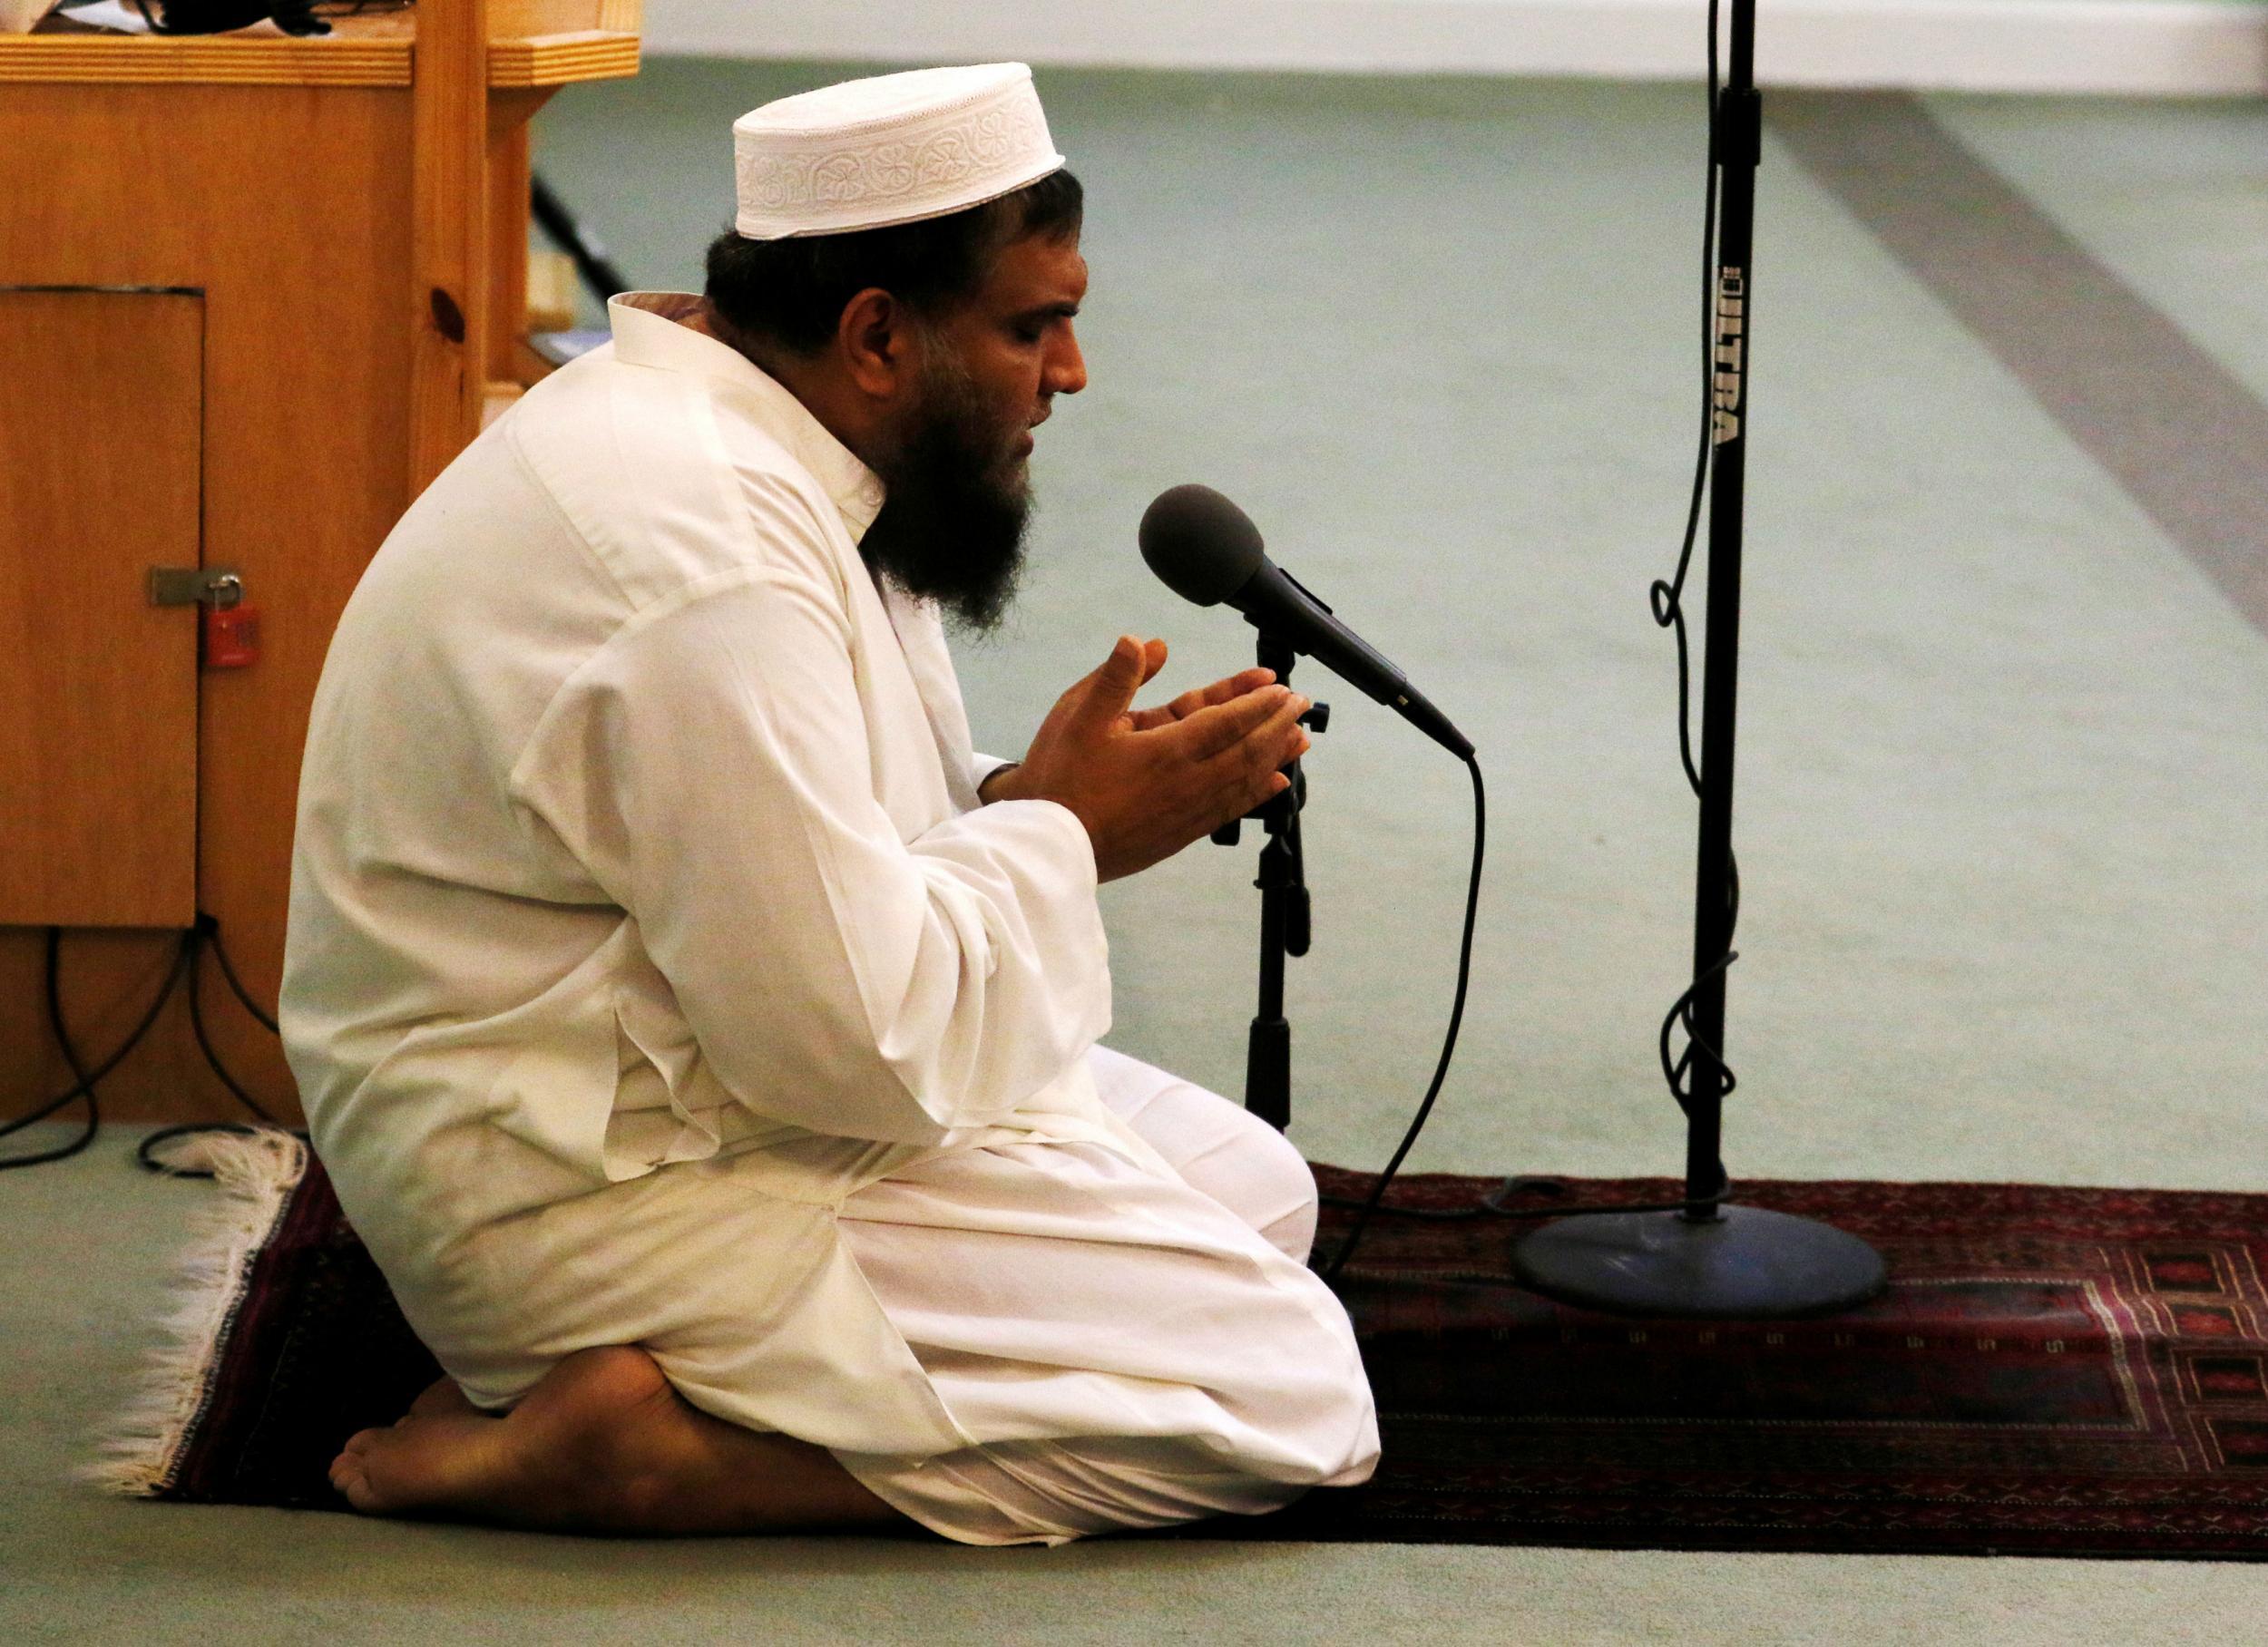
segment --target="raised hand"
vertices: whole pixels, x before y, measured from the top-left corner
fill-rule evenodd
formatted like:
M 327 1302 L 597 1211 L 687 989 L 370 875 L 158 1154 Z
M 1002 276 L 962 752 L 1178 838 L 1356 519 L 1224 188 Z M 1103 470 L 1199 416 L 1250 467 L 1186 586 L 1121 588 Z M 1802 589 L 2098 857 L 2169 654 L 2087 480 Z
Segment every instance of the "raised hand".
M 1141 731 L 1156 730 L 1188 717 L 1199 709 L 1226 704 L 1235 698 L 1273 685 L 1276 677 L 1272 670 L 1255 667 L 1202 687 L 1192 688 L 1163 705 L 1132 711 L 1128 719 L 1132 729 Z M 1149 677 L 1153 677 L 1164 660 L 1165 644 L 1161 639 L 1146 643 L 1156 651 L 1157 664 L 1150 667 Z
M 1136 712 L 1133 697 L 1164 666 L 1166 644 L 1122 635 L 1103 664 L 1064 693 L 1046 717 L 1022 765 L 986 785 L 990 800 L 1047 799 L 1067 806 L 1087 828 L 1102 881 L 1130 874 L 1161 860 L 1285 789 L 1288 781 L 1280 769 L 1308 749 L 1309 738 L 1297 721 L 1309 701 L 1274 683 L 1271 672 L 1256 668 L 1181 695 L 1164 706 Z

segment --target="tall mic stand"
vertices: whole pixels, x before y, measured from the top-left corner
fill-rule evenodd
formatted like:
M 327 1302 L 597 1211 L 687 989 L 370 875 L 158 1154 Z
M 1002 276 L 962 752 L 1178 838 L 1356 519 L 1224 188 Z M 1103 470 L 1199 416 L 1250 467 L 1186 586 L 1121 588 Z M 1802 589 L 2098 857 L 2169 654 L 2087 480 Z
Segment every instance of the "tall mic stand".
M 1750 270 L 1755 173 L 1761 151 L 1761 102 L 1753 75 L 1755 0 L 1731 0 L 1730 54 L 1713 122 L 1722 209 L 1716 249 L 1708 571 L 1694 969 L 1688 1018 L 1690 1093 L 1681 1096 L 1688 1120 L 1683 1211 L 1571 1217 L 1543 1226 L 1516 1244 L 1511 1256 L 1514 1272 L 1530 1289 L 1572 1304 L 1637 1315 L 1766 1318 L 1820 1312 L 1852 1306 L 1881 1291 L 1887 1275 L 1880 1254 L 1853 1235 L 1813 1221 L 1721 1202 L 1726 1187 L 1719 1157 L 1722 1099 L 1728 1085 L 1723 1057 L 1726 979 L 1735 911 L 1731 834 L 1745 442 L 1750 413 L 1745 394 L 1753 317 Z
M 1297 759 L 1285 768 L 1290 785 L 1245 816 L 1262 824 L 1267 837 L 1260 855 L 1255 885 L 1262 893 L 1258 1008 L 1249 1028 L 1245 1103 L 1247 1110 L 1281 1131 L 1288 1126 L 1290 1095 L 1290 1028 L 1283 1011 L 1286 958 L 1305 956 L 1311 942 L 1311 915 L 1299 823 L 1306 783 Z M 1263 628 L 1257 640 L 1257 664 L 1275 672 L 1276 682 L 1286 685 L 1297 655 L 1290 645 Z M 1301 717 L 1302 725 L 1319 734 L 1328 726 L 1328 706 L 1317 703 Z M 1242 820 L 1233 820 L 1211 834 L 1216 844 L 1237 845 Z

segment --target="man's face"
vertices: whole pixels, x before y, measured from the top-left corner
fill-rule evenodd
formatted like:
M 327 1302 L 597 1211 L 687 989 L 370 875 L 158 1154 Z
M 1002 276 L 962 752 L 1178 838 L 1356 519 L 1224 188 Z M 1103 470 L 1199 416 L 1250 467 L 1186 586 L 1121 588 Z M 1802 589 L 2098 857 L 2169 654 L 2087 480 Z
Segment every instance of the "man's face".
M 1009 485 L 1024 485 L 1033 443 L 1031 430 L 1050 416 L 1056 394 L 1076 394 L 1087 385 L 1087 373 L 1072 325 L 1088 287 L 1088 270 L 1075 238 L 1061 240 L 1034 234 L 1012 242 L 1001 252 L 976 295 L 938 326 L 938 341 L 967 391 L 971 414 L 998 453 L 985 470 Z
M 973 629 L 989 629 L 1004 613 L 1022 568 L 1022 541 L 1031 506 L 1028 465 L 1034 427 L 1051 414 L 1054 395 L 1079 392 L 1088 379 L 1071 324 L 1087 287 L 1087 270 L 1075 242 L 1032 236 L 1012 242 L 1002 251 L 975 295 L 925 332 L 920 381 L 888 447 L 874 460 L 886 488 L 885 504 L 860 546 L 870 564 L 913 594 L 936 600 Z

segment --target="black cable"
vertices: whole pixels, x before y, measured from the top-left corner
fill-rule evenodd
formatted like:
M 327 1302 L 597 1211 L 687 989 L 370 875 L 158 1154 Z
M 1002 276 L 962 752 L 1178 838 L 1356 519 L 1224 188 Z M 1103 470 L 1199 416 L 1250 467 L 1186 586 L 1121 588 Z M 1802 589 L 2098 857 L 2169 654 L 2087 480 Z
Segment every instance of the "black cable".
M 1390 1215 L 1421 1220 L 1463 1221 L 1490 1215 L 1516 1220 L 1555 1220 L 1562 1217 L 1661 1212 L 1686 1212 L 1697 1205 L 1713 1205 L 1730 1196 L 1730 1179 L 1722 1177 L 1717 1191 L 1703 1200 L 1636 1204 L 1581 1203 L 1527 1208 L 1510 1207 L 1503 1203 L 1523 1193 L 1555 1193 L 1564 1185 L 1564 1180 L 1537 1174 L 1517 1174 L 1505 1179 L 1498 1187 L 1470 1206 L 1443 1209 L 1383 1205 L 1377 1209 Z M 1322 1204 L 1344 1207 L 1368 1206 L 1366 1199 L 1327 1195 L 1319 1197 Z M 1339 1264 L 1334 1262 L 1331 1274 L 1338 1273 Z
M 1334 1261 L 1320 1272 L 1326 1282 L 1335 1278 L 1353 1254 L 1373 1215 L 1379 1210 L 1388 1187 L 1414 1144 L 1442 1089 L 1452 1057 L 1467 999 L 1485 843 L 1485 791 L 1477 758 L 1470 755 L 1465 758 L 1473 788 L 1473 834 L 1472 855 L 1453 1004 L 1439 1059 L 1429 1087 L 1398 1148 L 1380 1175 Z
M 85 1128 L 76 1139 L 54 1149 L 0 1159 L 0 1171 L 64 1159 L 85 1150 L 101 1126 L 96 1084 L 112 1071 L 146 1035 L 185 972 L 194 933 L 184 932 L 165 978 L 153 1001 L 119 1047 L 93 1071 L 87 1070 L 64 1021 L 61 1009 L 60 972 L 61 927 L 47 928 L 45 952 L 45 1000 L 49 1026 L 73 1076 L 73 1085 L 63 1093 L 0 1126 L 0 1137 L 8 1136 L 50 1116 L 83 1096 L 87 1099 L 88 1114 Z
M 199 957 L 209 932 L 217 932 L 217 922 L 207 928 L 212 918 L 200 913 L 195 930 L 199 940 L 191 944 L 188 990 L 189 1010 L 193 1035 L 210 1067 L 240 1104 L 266 1125 L 279 1126 L 275 1117 L 251 1096 L 225 1066 L 207 1034 L 201 1009 Z
M 51 926 L 46 929 L 44 961 L 44 1001 L 51 1032 L 55 1036 L 73 1078 L 73 1087 L 64 1096 L 65 1103 L 73 1096 L 83 1095 L 86 1105 L 85 1125 L 81 1134 L 67 1145 L 6 1161 L 7 1167 L 25 1166 L 76 1155 L 90 1145 L 100 1130 L 100 1107 L 98 1095 L 63 1021 L 60 1008 L 60 927 Z
M 216 918 L 201 911 L 197 917 L 196 930 L 203 942 L 210 946 L 230 988 L 250 1017 L 272 1035 L 281 1036 L 278 1020 L 256 1002 L 240 980 L 220 940 L 219 922 Z
M 85 1150 L 101 1131 L 98 1086 L 143 1038 L 186 976 L 191 1028 L 204 1060 L 238 1102 L 269 1127 L 281 1125 L 256 1100 L 222 1061 L 205 1025 L 201 1004 L 200 954 L 210 946 L 230 989 L 249 1016 L 273 1035 L 279 1033 L 277 1018 L 259 1006 L 243 984 L 220 941 L 218 920 L 200 911 L 193 925 L 181 932 L 171 967 L 155 998 L 122 1042 L 90 1072 L 62 1018 L 60 982 L 61 927 L 47 928 L 44 981 L 47 1022 L 74 1078 L 69 1088 L 0 1126 L 0 1137 L 5 1137 L 47 1118 L 83 1096 L 87 1103 L 86 1123 L 79 1136 L 55 1148 L 0 1160 L 0 1171 L 65 1159 Z M 135 1159 L 145 1170 L 174 1176 L 210 1177 L 210 1172 L 180 1169 L 161 1162 L 152 1152 L 156 1146 L 179 1137 L 207 1133 L 248 1134 L 255 1129 L 241 1123 L 185 1123 L 160 1128 L 142 1139 Z
M 1692 751 L 1689 641 L 1681 600 L 1697 540 L 1713 445 L 1715 317 L 1720 74 L 1717 39 L 1719 0 L 1708 0 L 1706 32 L 1706 157 L 1704 196 L 1701 418 L 1687 514 L 1674 578 L 1651 584 L 1648 599 L 1657 625 L 1675 631 L 1677 658 L 1679 749 L 1681 763 L 1696 799 L 1702 797 L 1702 778 Z M 1557 1181 L 1517 1174 L 1470 1207 L 1442 1209 L 1384 1205 L 1383 1196 L 1433 1099 L 1431 1090 L 1401 1148 L 1367 1198 L 1323 1196 L 1323 1204 L 1362 1209 L 1348 1240 L 1324 1276 L 1336 1277 L 1373 1214 L 1377 1212 L 1422 1220 L 1464 1220 L 1487 1215 L 1520 1219 L 1696 1210 L 1728 1198 L 1732 1184 L 1718 1162 L 1719 1186 L 1711 1195 L 1696 1200 L 1642 1204 L 1585 1204 L 1535 1209 L 1512 1209 L 1501 1204 L 1523 1188 Z M 1681 1113 L 1690 1116 L 1691 1096 L 1686 1085 L 1696 1042 L 1690 1008 L 1693 997 L 1706 980 L 1730 968 L 1739 955 L 1728 947 L 1726 954 L 1699 972 L 1666 1014 L 1658 1037 L 1660 1063 L 1670 1092 Z M 1728 863 L 1728 940 L 1737 926 L 1740 894 L 1737 859 Z M 1716 1048 L 1706 1048 L 1720 1075 L 1720 1097 L 1730 1096 L 1738 1081 Z M 1668 1046 L 1671 1028 L 1682 1021 L 1689 1044 L 1673 1061 Z M 1457 1009 L 1461 1013 L 1465 965 L 1469 963 L 1471 932 L 1469 908 Z M 1475 888 L 1477 892 L 1479 776 L 1477 766 Z
M 174 963 L 158 994 L 140 1021 L 117 1049 L 83 1080 L 75 1080 L 70 1088 L 0 1126 L 0 1137 L 9 1135 L 45 1118 L 82 1096 L 88 1086 L 103 1078 L 119 1064 L 151 1027 L 170 996 L 185 963 L 187 934 L 183 934 L 183 947 L 177 950 Z M 48 944 L 48 977 L 51 1032 L 57 1018 L 60 928 L 50 928 Z
M 221 1134 L 249 1136 L 260 1129 L 239 1122 L 178 1124 L 161 1127 L 146 1135 L 136 1148 L 135 1161 L 146 1172 L 171 1177 L 194 1179 L 211 1179 L 217 1175 L 211 1169 L 177 1166 L 160 1159 L 154 1153 L 157 1146 L 181 1137 Z
M 259 1006 L 240 981 L 220 940 L 218 919 L 200 910 L 191 931 L 189 963 L 189 1000 L 192 1031 L 207 1063 L 239 1102 L 268 1126 L 279 1126 L 274 1116 L 257 1102 L 228 1069 L 212 1045 L 203 1023 L 198 952 L 210 946 L 231 991 L 250 1016 L 272 1034 L 280 1034 L 276 1018 Z M 162 1175 L 184 1178 L 211 1178 L 215 1174 L 209 1169 L 179 1167 L 158 1158 L 156 1147 L 178 1138 L 219 1134 L 247 1136 L 257 1129 L 240 1123 L 184 1123 L 160 1128 L 145 1136 L 136 1147 L 135 1160 L 143 1170 Z
M 1679 754 L 1689 785 L 1697 801 L 1703 797 L 1702 775 L 1692 754 L 1689 647 L 1682 599 L 1696 541 L 1713 444 L 1714 366 L 1720 80 L 1717 39 L 1719 0 L 1709 0 L 1706 28 L 1707 163 L 1706 171 L 1703 250 L 1702 400 L 1698 442 L 1683 541 L 1674 579 L 1651 584 L 1648 603 L 1657 626 L 1674 628 L 1677 658 Z M 1658 1038 L 1660 1062 L 1669 1092 L 1681 1112 L 1690 1116 L 1693 1096 L 1689 1083 L 1696 1038 L 1691 1009 L 1693 998 L 1706 981 L 1727 970 L 1739 957 L 1730 943 L 1738 923 L 1740 892 L 1737 857 L 1728 852 L 1726 954 L 1700 970 L 1664 1017 Z M 1716 1048 L 1703 1045 L 1719 1078 L 1719 1100 L 1736 1090 L 1737 1080 Z M 1672 1028 L 1681 1024 L 1688 1040 L 1684 1052 L 1673 1061 L 1668 1048 Z M 1722 1200 L 1730 1188 L 1720 1159 L 1718 1166 L 1720 1187 L 1716 1195 L 1690 1204 L 1693 1209 Z
M 1677 565 L 1670 581 L 1657 580 L 1649 588 L 1649 602 L 1657 626 L 1675 629 L 1678 661 L 1678 730 L 1681 762 L 1695 796 L 1702 794 L 1701 775 L 1692 752 L 1688 640 L 1681 600 L 1696 542 L 1713 443 L 1715 282 L 1716 231 L 1719 69 L 1717 52 L 1718 0 L 1708 0 L 1706 55 L 1707 99 L 1703 247 L 1702 365 L 1702 414 L 1686 519 Z

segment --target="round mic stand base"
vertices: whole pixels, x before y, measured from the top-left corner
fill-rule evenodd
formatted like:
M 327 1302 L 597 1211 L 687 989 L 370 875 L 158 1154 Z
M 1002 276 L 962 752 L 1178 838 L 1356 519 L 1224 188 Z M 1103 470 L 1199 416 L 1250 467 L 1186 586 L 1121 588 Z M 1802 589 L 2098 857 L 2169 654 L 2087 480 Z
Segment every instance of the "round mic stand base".
M 1815 1221 L 1761 1209 L 1722 1204 L 1713 1218 L 1695 1219 L 1680 1211 L 1570 1217 L 1544 1226 L 1518 1242 L 1511 1254 L 1512 1272 L 1523 1286 L 1561 1302 L 1618 1314 L 1663 1317 L 1773 1319 L 1828 1312 L 1856 1305 L 1876 1296 L 1887 1283 L 1884 1262 L 1871 1246 L 1853 1235 Z

